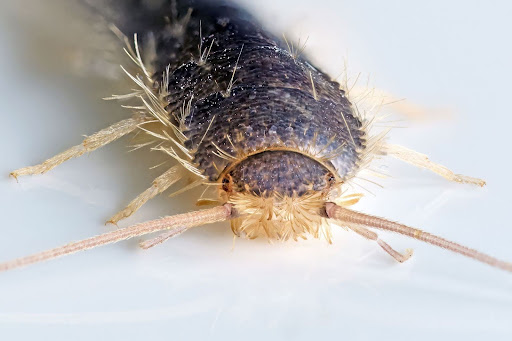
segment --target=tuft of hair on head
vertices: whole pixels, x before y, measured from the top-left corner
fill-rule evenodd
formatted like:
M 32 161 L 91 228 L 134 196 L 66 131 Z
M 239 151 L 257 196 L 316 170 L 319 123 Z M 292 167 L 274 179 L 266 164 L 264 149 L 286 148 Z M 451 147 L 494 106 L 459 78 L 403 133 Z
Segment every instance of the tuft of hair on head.
M 228 199 L 229 203 L 236 207 L 240 217 L 231 220 L 231 228 L 236 236 L 242 236 L 252 239 L 264 236 L 270 240 L 281 240 L 279 241 L 305 239 L 309 236 L 316 238 L 324 237 L 328 242 L 332 244 L 332 235 L 330 227 L 323 214 L 326 196 L 323 192 L 312 191 L 303 195 L 294 195 L 290 196 L 273 193 L 260 195 L 249 192 L 240 192 L 231 194 Z

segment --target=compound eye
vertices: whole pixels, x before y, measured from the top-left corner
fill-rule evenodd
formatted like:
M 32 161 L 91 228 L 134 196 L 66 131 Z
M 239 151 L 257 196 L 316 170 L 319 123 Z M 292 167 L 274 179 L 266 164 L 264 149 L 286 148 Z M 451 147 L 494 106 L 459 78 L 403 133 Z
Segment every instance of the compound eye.
M 330 172 L 326 174 L 326 179 L 328 186 L 329 187 L 333 186 L 336 182 L 336 179 L 334 175 Z
M 222 189 L 226 192 L 231 192 L 232 190 L 233 185 L 232 183 L 231 176 L 229 175 L 225 177 L 224 177 L 222 181 Z

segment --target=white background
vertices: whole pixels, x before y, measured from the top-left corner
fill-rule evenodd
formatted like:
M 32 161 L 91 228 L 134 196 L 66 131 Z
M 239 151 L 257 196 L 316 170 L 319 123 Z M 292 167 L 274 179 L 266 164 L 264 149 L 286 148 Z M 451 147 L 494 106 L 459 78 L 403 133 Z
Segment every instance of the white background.
M 140 251 L 132 240 L 0 275 L 0 339 L 5 340 L 169 340 L 202 339 L 236 340 L 325 339 L 362 340 L 512 340 L 512 275 L 451 253 L 404 237 L 381 233 L 385 240 L 400 250 L 413 246 L 416 255 L 406 264 L 397 264 L 375 244 L 338 228 L 333 245 L 317 240 L 270 245 L 265 241 L 236 240 L 235 248 L 228 224 L 197 228 L 150 251 Z M 307 53 L 334 76 L 342 71 L 343 60 L 347 55 L 351 70 L 370 74 L 376 86 L 427 108 L 432 114 L 428 120 L 400 123 L 408 128 L 392 130 L 390 140 L 427 153 L 434 159 L 459 172 L 484 178 L 489 184 L 483 189 L 448 183 L 444 179 L 393 160 L 386 160 L 386 171 L 394 177 L 379 181 L 385 188 L 369 186 L 374 195 L 368 194 L 355 208 L 415 226 L 512 261 L 510 210 L 510 93 L 512 52 L 510 48 L 511 8 L 507 1 L 302 1 L 265 1 L 250 4 L 278 32 L 309 38 Z M 90 134 L 128 115 L 114 103 L 105 103 L 99 98 L 118 92 L 114 84 L 94 77 L 76 77 L 39 57 L 60 53 L 52 44 L 41 44 L 42 33 L 7 11 L 0 18 L 0 85 L 2 134 L 0 138 L 0 193 L 0 260 L 7 260 L 111 230 L 102 223 L 147 186 L 162 170 L 147 170 L 162 158 L 144 151 L 126 153 L 126 139 L 77 160 L 70 161 L 44 176 L 20 178 L 19 183 L 7 177 L 8 171 L 44 160 L 66 147 L 79 143 L 81 134 Z M 168 198 L 164 195 L 152 201 L 121 226 L 193 209 L 193 197 Z M 4 6 L 13 7 L 16 1 L 8 0 Z

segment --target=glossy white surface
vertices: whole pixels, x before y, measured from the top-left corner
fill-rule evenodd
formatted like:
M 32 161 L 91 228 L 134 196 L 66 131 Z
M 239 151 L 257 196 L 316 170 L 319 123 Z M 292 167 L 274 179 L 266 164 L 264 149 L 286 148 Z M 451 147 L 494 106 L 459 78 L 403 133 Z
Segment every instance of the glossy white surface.
M 137 250 L 137 241 L 124 242 L 0 275 L 0 339 L 5 340 L 217 340 L 297 340 L 330 339 L 359 340 L 512 340 L 512 275 L 448 252 L 401 236 L 380 233 L 396 249 L 415 248 L 415 257 L 405 264 L 397 264 L 375 244 L 337 228 L 333 245 L 314 240 L 297 243 L 269 244 L 264 241 L 235 240 L 235 248 L 228 225 L 197 228 L 150 251 Z M 385 160 L 392 178 L 378 181 L 386 188 L 370 187 L 376 196 L 367 195 L 355 208 L 403 222 L 512 261 L 510 210 L 510 85 L 512 77 L 510 39 L 510 5 L 504 1 L 479 2 L 455 1 L 314 1 L 262 1 L 252 5 L 275 29 L 310 37 L 307 50 L 319 64 L 336 76 L 347 53 L 351 70 L 371 73 L 376 85 L 398 96 L 405 97 L 430 109 L 450 109 L 450 115 L 424 122 L 407 122 L 407 128 L 390 132 L 391 141 L 428 153 L 431 157 L 457 171 L 485 178 L 489 184 L 482 189 L 448 183 L 432 174 L 392 160 Z M 0 138 L 0 209 L 1 215 L 0 260 L 11 259 L 107 231 L 102 222 L 141 191 L 161 172 L 147 169 L 162 158 L 142 151 L 126 153 L 126 139 L 79 159 L 70 161 L 44 176 L 21 178 L 19 183 L 6 177 L 10 170 L 40 161 L 80 141 L 80 135 L 91 133 L 127 115 L 116 103 L 104 103 L 99 98 L 118 91 L 109 81 L 58 74 L 48 66 L 39 66 L 26 43 L 39 32 L 24 30 L 14 17 L 0 19 L 0 85 L 3 132 Z M 160 195 L 121 226 L 191 209 L 193 196 L 172 199 Z

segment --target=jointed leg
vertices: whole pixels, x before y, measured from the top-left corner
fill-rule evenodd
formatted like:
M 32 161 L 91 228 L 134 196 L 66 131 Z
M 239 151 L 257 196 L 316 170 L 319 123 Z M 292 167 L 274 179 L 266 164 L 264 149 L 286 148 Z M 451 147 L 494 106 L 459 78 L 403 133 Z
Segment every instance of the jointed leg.
M 147 189 L 133 200 L 122 210 L 114 215 L 107 223 L 117 224 L 117 222 L 132 215 L 136 211 L 144 204 L 149 200 L 156 196 L 164 191 L 179 180 L 181 179 L 182 175 L 180 171 L 181 166 L 174 166 L 164 173 L 155 179 L 151 187 Z
M 397 145 L 385 144 L 381 150 L 388 155 L 389 155 L 418 167 L 427 169 L 451 181 L 476 185 L 483 187 L 486 183 L 484 180 L 454 173 L 444 166 L 435 163 L 429 160 L 429 158 L 425 155 L 402 146 Z
M 407 261 L 413 254 L 413 249 L 407 249 L 405 254 L 402 254 L 396 251 L 389 245 L 385 242 L 380 239 L 376 233 L 365 228 L 357 225 L 347 224 L 348 228 L 359 234 L 367 239 L 376 241 L 384 250 L 396 260 L 401 263 Z
M 47 160 L 40 164 L 23 168 L 13 171 L 10 175 L 16 178 L 25 175 L 42 174 L 52 169 L 62 163 L 72 158 L 81 156 L 85 153 L 93 151 L 135 130 L 145 119 L 143 115 L 139 115 L 128 119 L 120 121 L 84 139 L 82 144 L 73 147 Z

